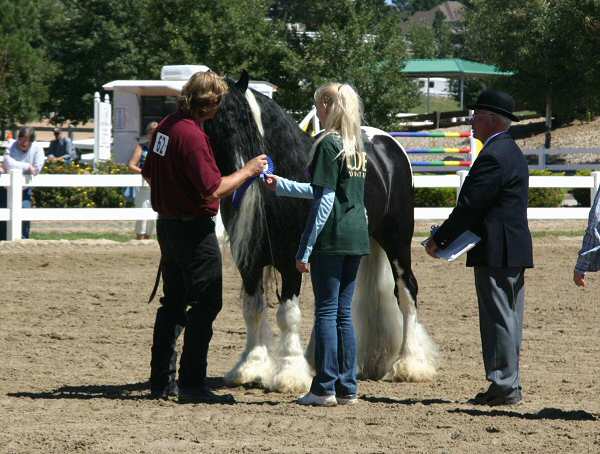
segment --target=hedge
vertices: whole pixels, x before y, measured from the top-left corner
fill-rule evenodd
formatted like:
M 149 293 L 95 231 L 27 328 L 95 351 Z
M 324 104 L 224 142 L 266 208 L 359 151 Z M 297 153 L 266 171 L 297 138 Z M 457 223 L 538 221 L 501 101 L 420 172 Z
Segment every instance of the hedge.
M 560 207 L 566 194 L 566 190 L 562 188 L 529 188 L 529 194 L 528 207 Z M 547 170 L 530 170 L 530 176 L 565 176 L 564 172 L 554 172 Z
M 33 195 L 36 207 L 45 208 L 120 208 L 133 206 L 133 202 L 126 199 L 123 193 L 123 188 L 107 187 L 96 187 L 64 188 L 59 187 L 55 188 L 34 188 Z M 46 163 L 43 170 L 44 174 L 126 174 L 130 172 L 126 165 L 118 164 L 109 161 L 98 164 L 96 170 L 91 166 L 78 163 L 66 164 L 60 162 Z
M 455 206 L 456 198 L 456 189 L 450 188 L 415 188 L 415 207 L 451 207 Z M 531 207 L 559 207 L 562 203 L 567 190 L 560 188 L 530 188 L 528 206 Z M 558 173 L 545 170 L 541 171 L 535 170 L 529 173 L 533 176 L 541 176 L 564 175 L 564 173 Z M 585 189 L 586 193 L 589 201 L 589 190 Z
M 589 188 L 574 188 L 570 191 L 573 196 L 577 202 L 579 206 L 590 207 L 591 205 L 591 192 Z M 576 176 L 591 176 L 591 170 L 580 170 L 576 172 Z

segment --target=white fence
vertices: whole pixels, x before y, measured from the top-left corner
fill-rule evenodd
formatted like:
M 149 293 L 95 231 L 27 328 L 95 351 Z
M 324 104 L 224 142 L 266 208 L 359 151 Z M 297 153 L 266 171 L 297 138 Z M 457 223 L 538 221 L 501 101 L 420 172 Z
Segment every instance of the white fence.
M 156 212 L 147 208 L 22 208 L 22 190 L 27 187 L 139 187 L 147 184 L 140 175 L 51 175 L 25 176 L 18 170 L 13 170 L 8 174 L 0 174 L 0 187 L 7 187 L 7 208 L 0 208 L 0 221 L 8 221 L 8 240 L 21 239 L 21 221 L 83 221 L 144 220 L 156 218 Z M 592 176 L 530 176 L 530 188 L 590 188 L 592 199 L 600 186 L 600 172 L 593 172 Z M 528 208 L 528 219 L 587 219 L 590 208 Z M 418 175 L 414 177 L 414 184 L 416 188 L 433 187 L 460 188 L 468 172 L 463 170 L 453 175 Z M 415 208 L 415 220 L 435 220 L 446 219 L 453 207 L 443 208 Z M 223 235 L 223 227 L 219 220 L 217 227 L 217 235 Z
M 548 164 L 548 160 L 547 157 L 569 154 L 595 154 L 600 158 L 600 148 L 568 148 L 557 148 L 549 149 L 541 148 L 529 150 L 523 150 L 523 154 L 527 156 L 537 156 L 537 164 L 528 166 L 530 170 L 572 171 L 575 170 L 587 169 L 600 170 L 600 163 L 589 163 L 589 162 L 577 164 L 572 163 L 564 164 Z

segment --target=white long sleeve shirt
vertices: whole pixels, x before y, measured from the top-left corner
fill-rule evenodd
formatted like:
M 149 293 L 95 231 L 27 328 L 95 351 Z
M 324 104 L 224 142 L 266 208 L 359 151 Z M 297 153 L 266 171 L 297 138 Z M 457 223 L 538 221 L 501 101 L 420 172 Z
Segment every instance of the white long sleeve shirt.
M 4 169 L 8 172 L 12 169 L 20 169 L 27 174 L 31 173 L 30 166 L 33 166 L 36 174 L 40 173 L 45 162 L 45 158 L 43 148 L 36 142 L 32 142 L 28 150 L 24 152 L 18 147 L 18 142 L 15 141 L 4 156 L 3 165 Z

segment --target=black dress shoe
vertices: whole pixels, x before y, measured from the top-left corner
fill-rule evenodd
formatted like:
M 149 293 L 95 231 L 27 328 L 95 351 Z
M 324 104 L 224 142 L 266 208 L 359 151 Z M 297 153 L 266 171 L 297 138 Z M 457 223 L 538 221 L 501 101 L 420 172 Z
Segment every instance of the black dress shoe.
M 176 382 L 170 382 L 169 384 L 163 387 L 151 387 L 150 396 L 153 399 L 167 399 L 170 397 L 176 396 L 180 393 Z
M 230 394 L 219 395 L 214 393 L 207 385 L 196 387 L 179 387 L 179 401 L 183 403 L 198 403 L 221 404 L 231 405 L 236 402 L 233 396 Z
M 473 398 L 468 400 L 468 403 L 476 405 L 503 406 L 501 405 L 517 405 L 522 403 L 522 395 L 520 391 L 516 392 L 506 395 L 500 395 L 492 393 L 488 389 L 488 391 L 479 393 Z
M 472 398 L 467 401 L 468 403 L 476 405 L 482 405 L 487 404 L 488 401 L 494 397 L 487 391 L 485 392 L 481 392 L 477 394 Z
M 494 397 L 487 401 L 486 405 L 493 406 L 504 406 L 519 405 L 523 403 L 522 393 L 518 392 L 507 396 L 498 396 Z

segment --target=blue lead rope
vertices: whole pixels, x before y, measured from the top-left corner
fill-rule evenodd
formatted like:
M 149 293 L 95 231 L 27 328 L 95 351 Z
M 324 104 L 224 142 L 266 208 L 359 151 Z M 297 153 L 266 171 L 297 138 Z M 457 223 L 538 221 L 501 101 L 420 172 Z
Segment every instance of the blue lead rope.
M 274 174 L 275 170 L 275 166 L 271 158 L 267 155 L 267 160 L 268 164 L 267 169 L 262 172 L 256 177 L 250 178 L 243 183 L 234 193 L 232 197 L 232 204 L 235 209 L 239 208 L 244 195 L 247 190 L 254 181 L 258 178 L 265 179 L 268 174 Z

